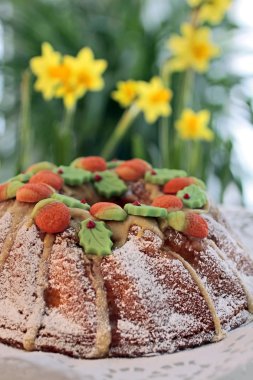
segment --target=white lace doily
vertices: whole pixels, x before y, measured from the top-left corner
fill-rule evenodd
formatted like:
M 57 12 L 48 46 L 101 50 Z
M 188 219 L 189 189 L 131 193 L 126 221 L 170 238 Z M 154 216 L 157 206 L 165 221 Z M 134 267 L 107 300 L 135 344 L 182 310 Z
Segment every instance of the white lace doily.
M 253 322 L 229 333 L 226 339 L 220 342 L 206 345 L 201 347 L 172 354 L 153 357 L 132 359 L 77 360 L 57 354 L 37 352 L 29 353 L 0 344 L 0 380 L 7 380 L 107 380 L 145 380 L 149 379 L 158 380 L 166 379 L 181 380 L 239 380 L 252 380 L 253 366 Z M 231 224 L 247 246 L 253 253 L 253 213 L 240 209 L 228 209 L 226 214 Z

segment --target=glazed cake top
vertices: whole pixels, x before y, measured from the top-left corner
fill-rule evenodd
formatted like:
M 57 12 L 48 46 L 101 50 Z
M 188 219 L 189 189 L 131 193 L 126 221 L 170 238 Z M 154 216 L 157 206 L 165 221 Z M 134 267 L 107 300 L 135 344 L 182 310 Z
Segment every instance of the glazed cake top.
M 207 222 L 200 214 L 208 211 L 208 201 L 205 189 L 205 184 L 197 178 L 188 176 L 186 172 L 182 170 L 153 168 L 146 161 L 139 159 L 106 162 L 103 158 L 95 156 L 77 158 L 68 166 L 57 166 L 49 162 L 40 162 L 31 166 L 24 172 L 12 178 L 0 186 L 0 202 L 14 198 L 18 202 L 34 204 L 31 223 L 35 223 L 39 230 L 45 233 L 54 234 L 65 231 L 73 222 L 78 231 L 79 242 L 87 254 L 102 256 L 110 255 L 113 246 L 120 247 L 125 243 L 129 228 L 133 225 L 137 225 L 155 232 L 158 236 L 162 236 L 162 231 L 168 227 L 196 239 L 206 238 L 208 234 Z M 141 195 L 138 198 L 138 190 Z

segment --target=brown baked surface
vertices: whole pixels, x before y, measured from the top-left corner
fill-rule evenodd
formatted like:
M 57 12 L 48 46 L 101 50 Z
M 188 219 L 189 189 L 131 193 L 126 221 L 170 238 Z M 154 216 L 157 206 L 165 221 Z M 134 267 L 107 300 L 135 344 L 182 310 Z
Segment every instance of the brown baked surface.
M 168 353 L 222 339 L 226 332 L 250 320 L 253 292 L 253 263 L 246 251 L 232 236 L 229 228 L 214 208 L 204 216 L 209 226 L 209 237 L 202 240 L 190 238 L 170 228 L 166 228 L 162 234 L 133 223 L 126 235 L 126 242 L 120 247 L 114 247 L 111 256 L 105 257 L 87 256 L 79 244 L 77 224 L 72 220 L 70 227 L 62 233 L 52 235 L 43 233 L 30 221 L 33 205 L 11 200 L 0 203 L 0 342 L 28 350 L 38 350 L 62 353 L 80 358 L 119 357 L 131 357 L 162 353 Z M 129 184 L 128 202 L 138 199 L 147 204 L 151 203 L 151 189 L 142 180 Z M 80 198 L 84 192 L 88 198 L 94 196 L 90 186 L 80 188 L 65 188 L 68 194 Z

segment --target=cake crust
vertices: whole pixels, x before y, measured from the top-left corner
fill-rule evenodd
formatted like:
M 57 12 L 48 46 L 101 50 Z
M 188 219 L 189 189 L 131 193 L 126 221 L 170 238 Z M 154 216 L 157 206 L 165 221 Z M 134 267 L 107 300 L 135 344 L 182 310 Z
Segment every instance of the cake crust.
M 189 199 L 196 189 L 166 197 L 162 190 L 172 188 L 159 184 L 163 177 L 153 180 L 150 166 L 142 164 L 144 169 L 141 177 L 134 181 L 126 181 L 113 170 L 99 173 L 84 173 L 90 182 L 73 185 L 67 181 L 73 181 L 75 171 L 71 166 L 66 169 L 66 175 L 60 190 L 49 190 L 50 195 L 36 202 L 28 200 L 30 196 L 41 196 L 41 192 L 35 193 L 32 180 L 28 191 L 25 184 L 21 184 L 23 201 L 19 200 L 19 189 L 13 198 L 8 198 L 7 190 L 12 181 L 0 186 L 0 204 L 0 341 L 22 349 L 56 352 L 79 358 L 132 357 L 169 353 L 222 339 L 227 332 L 251 320 L 253 309 L 253 263 L 243 246 L 232 235 L 228 224 L 215 208 L 208 209 L 208 201 L 202 193 L 200 199 Z M 57 223 L 58 232 L 42 231 L 37 222 L 38 216 L 51 215 Z M 64 216 L 52 214 L 55 202 L 65 205 L 70 222 L 67 228 L 61 229 Z M 88 203 L 97 205 L 90 212 Z M 117 171 L 126 175 L 127 161 L 123 171 Z M 173 203 L 173 197 L 182 200 Z M 108 186 L 103 189 L 103 180 Z M 36 172 L 36 165 L 31 169 Z

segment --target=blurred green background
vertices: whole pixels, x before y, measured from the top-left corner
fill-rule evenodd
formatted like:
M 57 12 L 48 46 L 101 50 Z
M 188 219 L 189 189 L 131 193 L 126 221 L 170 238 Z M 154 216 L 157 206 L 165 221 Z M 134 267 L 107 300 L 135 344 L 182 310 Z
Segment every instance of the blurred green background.
M 105 75 L 106 85 L 102 92 L 89 94 L 79 101 L 74 123 L 75 156 L 99 154 L 122 113 L 122 109 L 109 97 L 118 80 L 125 80 L 130 78 L 147 80 L 158 73 L 161 63 L 169 53 L 164 48 L 166 41 L 171 34 L 179 31 L 180 24 L 187 19 L 189 11 L 185 0 L 129 0 L 124 2 L 116 0 L 29 0 L 2 0 L 0 4 L 0 55 L 2 50 L 0 74 L 1 101 L 0 106 L 0 154 L 1 168 L 0 175 L 2 181 L 13 175 L 18 166 L 17 159 L 20 146 L 20 85 L 23 72 L 27 68 L 30 58 L 36 55 L 40 55 L 41 43 L 48 40 L 55 49 L 65 54 L 75 55 L 84 46 L 90 46 L 93 50 L 96 58 L 105 58 L 109 65 Z M 236 96 L 240 99 L 236 106 L 247 119 L 252 112 L 251 98 L 239 89 L 245 78 L 231 67 L 231 61 L 238 52 L 233 42 L 233 38 L 238 32 L 238 25 L 228 15 L 220 26 L 214 29 L 214 39 L 221 47 L 223 52 L 222 57 L 212 63 L 210 71 L 205 75 L 197 75 L 191 99 L 191 106 L 196 110 L 207 108 L 212 112 L 211 128 L 216 132 L 215 142 L 203 146 L 203 162 L 198 173 L 193 173 L 208 181 L 212 196 L 218 201 L 223 200 L 225 191 L 232 185 L 243 195 L 239 202 L 243 202 L 244 177 L 249 175 L 238 158 L 234 136 L 230 130 L 228 121 Z M 60 100 L 44 101 L 41 94 L 32 92 L 32 147 L 26 146 L 28 164 L 40 160 L 51 160 L 57 163 L 59 156 L 56 132 L 63 115 L 63 108 Z M 142 116 L 137 119 L 115 154 L 120 160 L 136 156 L 149 160 L 157 167 L 160 163 L 160 156 L 158 146 L 158 125 L 147 125 Z M 172 107 L 180 101 L 182 74 L 175 74 L 171 86 L 174 93 Z M 177 166 L 184 166 L 183 156 Z

